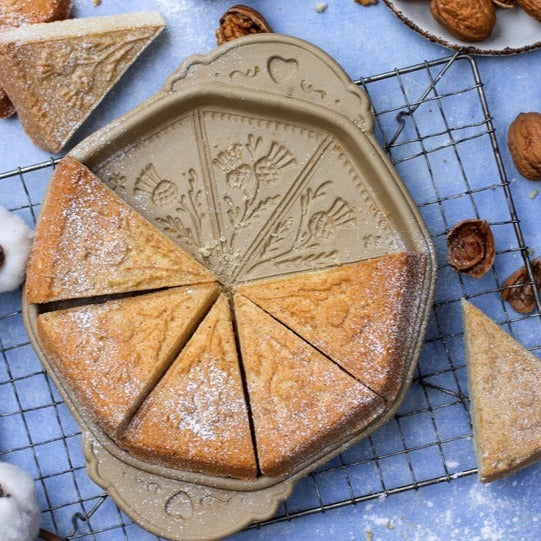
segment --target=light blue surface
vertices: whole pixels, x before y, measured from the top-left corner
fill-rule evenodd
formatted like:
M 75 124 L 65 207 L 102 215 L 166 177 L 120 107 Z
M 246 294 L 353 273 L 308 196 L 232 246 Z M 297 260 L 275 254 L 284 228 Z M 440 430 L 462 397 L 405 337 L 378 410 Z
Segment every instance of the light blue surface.
M 541 468 L 538 464 L 506 480 L 483 486 L 471 475 L 427 487 L 238 533 L 233 539 L 310 539 L 507 540 L 537 540 L 541 538 Z M 36 484 L 43 509 L 56 508 L 44 514 L 44 526 L 65 535 L 70 531 L 72 514 L 90 510 L 103 492 L 86 478 L 78 429 L 54 388 L 46 382 L 21 325 L 18 292 L 0 295 L 0 337 L 6 353 L 0 360 L 0 459 L 18 463 L 43 482 Z M 324 13 L 315 12 L 316 1 L 244 1 L 264 14 L 275 31 L 310 40 L 333 56 L 354 79 L 449 55 L 448 51 L 423 39 L 401 24 L 382 3 L 365 9 L 351 0 L 330 0 Z M 158 91 L 167 75 L 187 56 L 213 49 L 218 18 L 232 3 L 221 0 L 106 0 L 96 9 L 90 0 L 76 0 L 75 14 L 79 17 L 158 8 L 167 20 L 167 29 L 112 91 L 77 134 L 70 146 Z M 414 384 L 400 412 L 406 415 L 378 430 L 371 440 L 379 456 L 387 489 L 412 482 L 405 454 L 392 454 L 403 449 L 401 434 L 414 450 L 408 454 L 417 481 L 475 468 L 468 422 L 464 408 L 443 392 Z M 541 252 L 541 229 L 538 224 L 541 200 L 527 197 L 538 185 L 517 175 L 506 148 L 507 126 L 520 111 L 541 110 L 541 50 L 516 57 L 478 58 L 478 64 L 527 245 Z M 344 470 L 337 461 L 301 482 L 286 505 L 290 513 L 351 498 L 346 473 L 355 495 L 380 491 L 381 483 L 366 441 L 343 454 Z M 414 159 L 397 165 L 418 204 L 464 193 L 465 185 L 453 153 L 446 149 L 432 155 L 438 192 L 429 187 L 425 165 Z M 497 271 L 480 280 L 458 281 L 453 271 L 442 267 L 436 297 L 438 301 L 458 299 L 465 291 L 469 296 L 492 289 L 519 264 L 518 254 L 505 251 L 517 247 L 511 224 L 495 226 L 498 251 Z M 425 380 L 458 394 L 466 389 L 463 351 L 459 335 L 446 341 L 447 352 L 439 340 L 425 344 L 420 363 L 422 375 L 444 371 Z M 32 145 L 15 118 L 0 122 L 0 172 L 49 159 L 49 155 Z M 80 523 L 79 533 L 105 531 L 82 539 L 156 539 L 133 525 L 106 499 L 87 524 Z M 464 170 L 474 189 L 499 182 L 488 138 L 482 137 L 460 147 Z M 473 212 L 469 198 L 457 197 L 445 202 L 446 225 L 436 204 L 420 208 L 434 236 L 441 263 L 445 260 L 445 228 Z M 449 121 L 457 125 L 483 120 L 476 99 L 450 98 L 444 107 Z M 437 322 L 446 321 L 445 334 L 462 332 L 457 303 L 439 305 L 428 329 L 429 340 L 442 332 Z M 12 209 L 29 205 L 19 177 L 0 180 L 0 204 Z M 506 206 L 500 190 L 479 192 L 474 199 L 482 216 L 497 222 Z M 385 84 L 376 83 L 369 89 L 378 111 L 404 102 L 395 80 Z M 540 346 L 538 319 L 517 321 L 511 326 L 516 338 L 528 347 Z M 31 202 L 40 202 L 50 173 L 49 169 L 24 175 Z M 446 129 L 425 103 L 416 115 L 421 135 Z M 507 314 L 495 294 L 482 294 L 475 303 L 498 321 L 504 321 Z M 457 64 L 444 83 L 449 91 L 469 86 L 467 66 Z M 425 74 L 407 78 L 406 89 L 411 100 L 421 95 L 429 82 Z M 417 142 L 395 149 L 394 159 L 413 154 Z M 431 404 L 436 427 L 428 413 L 408 414 L 424 408 Z M 33 219 L 27 207 L 17 212 L 30 224 Z M 440 438 L 445 465 L 436 446 L 429 444 Z M 426 144 L 437 146 L 443 142 L 432 137 Z M 394 114 L 381 122 L 394 122 Z

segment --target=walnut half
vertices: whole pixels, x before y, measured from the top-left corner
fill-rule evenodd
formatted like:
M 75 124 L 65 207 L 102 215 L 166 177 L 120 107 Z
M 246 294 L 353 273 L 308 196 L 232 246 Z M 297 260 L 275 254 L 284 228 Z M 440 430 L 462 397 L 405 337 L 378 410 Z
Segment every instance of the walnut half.
M 449 232 L 447 237 L 448 255 L 448 262 L 456 271 L 466 274 L 475 278 L 480 278 L 488 272 L 494 263 L 495 255 L 495 247 L 494 238 L 489 225 L 486 221 L 477 219 L 470 219 L 459 222 Z
M 220 19 L 220 26 L 216 32 L 216 36 L 218 45 L 245 36 L 258 33 L 269 33 L 273 31 L 270 26 L 262 15 L 254 9 L 243 5 L 235 5 L 230 8 L 224 13 Z
M 514 311 L 521 313 L 530 313 L 535 307 L 535 297 L 526 267 L 524 266 L 516 271 L 508 277 L 504 283 L 501 293 L 501 298 L 505 301 L 509 302 Z M 541 258 L 536 258 L 531 263 L 532 270 L 535 280 L 536 289 L 541 290 Z

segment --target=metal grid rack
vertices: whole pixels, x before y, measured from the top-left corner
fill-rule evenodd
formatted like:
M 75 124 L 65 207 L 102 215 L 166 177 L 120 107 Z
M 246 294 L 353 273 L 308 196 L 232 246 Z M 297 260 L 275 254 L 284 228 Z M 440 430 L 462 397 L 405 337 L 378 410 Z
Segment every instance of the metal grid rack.
M 510 273 L 526 263 L 532 284 L 532 269 L 499 151 L 478 68 L 473 58 L 458 53 L 453 56 L 357 80 L 358 84 L 370 94 L 376 115 L 376 133 L 418 205 L 432 235 L 439 260 L 438 285 L 427 337 L 413 384 L 397 416 L 365 440 L 299 482 L 293 494 L 271 520 L 250 527 L 264 528 L 266 524 L 288 520 L 469 475 L 476 472 L 471 436 L 459 302 L 462 297 L 469 298 L 534 353 L 541 348 L 538 338 L 541 306 L 536 294 L 537 309 L 533 315 L 517 315 L 500 298 L 501 284 Z M 19 292 L 0 297 L 0 458 L 22 466 L 34 476 L 46 528 L 72 540 L 157 539 L 134 524 L 86 475 L 79 429 L 34 354 L 23 327 Z M 494 232 L 497 249 L 496 265 L 484 278 L 476 280 L 457 274 L 446 265 L 446 231 L 459 220 L 476 217 L 488 220 Z M 33 225 L 55 160 L 0 173 L 0 192 L 3 204 Z

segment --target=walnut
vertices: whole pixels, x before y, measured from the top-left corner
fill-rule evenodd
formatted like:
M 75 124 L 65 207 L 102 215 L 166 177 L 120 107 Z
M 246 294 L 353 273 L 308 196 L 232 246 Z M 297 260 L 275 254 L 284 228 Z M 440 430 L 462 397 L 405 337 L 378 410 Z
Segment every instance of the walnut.
M 518 0 L 519 5 L 523 8 L 526 13 L 541 22 L 541 0 Z
M 494 263 L 495 255 L 495 245 L 493 235 L 489 225 L 485 220 L 469 219 L 460 222 L 453 227 L 449 232 L 447 237 L 448 255 L 448 262 L 456 271 L 466 274 L 475 278 L 480 278 L 488 272 Z
M 260 13 L 254 9 L 243 5 L 235 5 L 227 10 L 220 19 L 220 26 L 216 33 L 217 41 L 218 45 L 251 34 L 272 32 L 271 27 Z
M 531 112 L 527 113 L 520 113 L 509 127 L 508 134 L 508 146 L 515 165 L 520 174 L 529 179 L 534 180 L 541 180 L 541 114 L 536 112 Z
M 535 300 L 533 291 L 526 267 L 524 266 L 512 274 L 505 280 L 501 294 L 502 299 L 510 303 L 511 307 L 517 312 L 522 313 L 530 313 L 535 307 Z M 534 276 L 536 288 L 541 291 L 541 259 L 537 258 L 531 262 L 532 271 Z
M 445 27 L 449 32 L 463 41 L 474 42 L 481 41 L 489 37 L 492 31 L 496 21 L 496 15 L 494 5 L 492 0 L 431 0 L 430 5 L 431 13 L 438 23 Z
M 2 267 L 5 261 L 5 253 L 3 248 L 0 244 L 0 268 Z

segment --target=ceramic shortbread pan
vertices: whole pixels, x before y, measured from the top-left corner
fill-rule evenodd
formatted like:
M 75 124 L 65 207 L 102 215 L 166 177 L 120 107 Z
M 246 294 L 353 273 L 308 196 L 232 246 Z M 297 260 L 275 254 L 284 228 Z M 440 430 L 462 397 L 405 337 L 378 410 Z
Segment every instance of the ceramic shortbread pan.
M 410 306 L 407 331 L 403 337 L 404 365 L 392 396 L 381 393 L 379 413 L 361 427 L 353 426 L 297 464 L 287 475 L 273 477 L 261 474 L 254 480 L 234 479 L 181 470 L 136 459 L 106 435 L 81 406 L 78 399 L 44 353 L 36 324 L 42 306 L 24 303 L 24 317 L 29 336 L 42 361 L 81 427 L 90 477 L 106 489 L 120 507 L 137 522 L 157 535 L 172 539 L 205 539 L 225 536 L 253 522 L 270 518 L 300 478 L 363 438 L 394 416 L 409 387 L 423 340 L 435 284 L 436 263 L 432 242 L 416 207 L 373 135 L 373 116 L 368 98 L 327 54 L 308 43 L 286 36 L 270 34 L 238 39 L 206 55 L 188 58 L 171 77 L 157 95 L 86 139 L 70 152 L 147 220 L 215 274 L 226 298 L 247 284 L 316 272 L 325 272 L 399 252 L 423 254 L 419 292 Z M 347 308 L 329 312 L 332 325 L 338 326 L 347 315 Z

